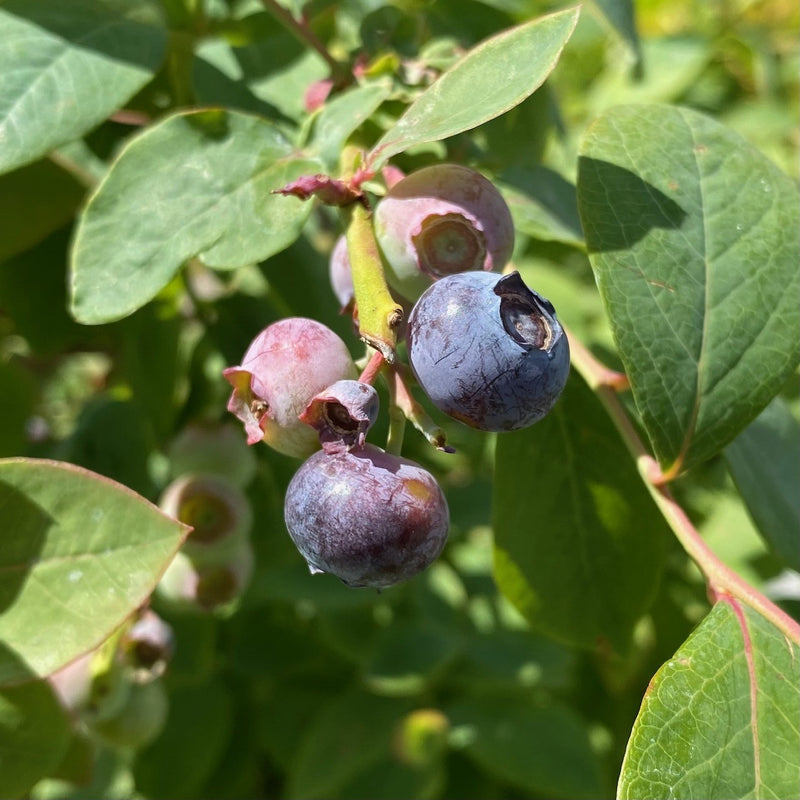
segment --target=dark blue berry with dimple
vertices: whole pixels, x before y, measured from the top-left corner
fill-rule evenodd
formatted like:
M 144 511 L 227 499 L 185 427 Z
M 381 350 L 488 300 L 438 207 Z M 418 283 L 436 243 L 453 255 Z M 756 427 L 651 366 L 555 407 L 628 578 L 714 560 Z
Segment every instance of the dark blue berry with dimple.
M 443 278 L 430 286 L 415 305 L 408 319 L 407 338 L 409 362 L 422 389 L 439 409 L 470 426 L 487 431 L 511 431 L 529 426 L 547 414 L 558 400 L 569 374 L 569 344 L 551 303 L 526 286 L 517 272 L 504 276 L 482 272 L 466 272 Z

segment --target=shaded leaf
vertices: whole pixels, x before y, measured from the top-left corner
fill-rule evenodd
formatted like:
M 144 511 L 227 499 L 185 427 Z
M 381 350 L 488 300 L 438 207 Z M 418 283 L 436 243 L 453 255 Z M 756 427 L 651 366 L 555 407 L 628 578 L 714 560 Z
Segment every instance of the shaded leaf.
M 197 257 L 212 268 L 231 269 L 263 260 L 291 244 L 297 236 L 310 211 L 310 204 L 270 193 L 303 174 L 318 172 L 319 162 L 297 156 L 291 144 L 271 123 L 243 114 L 218 109 L 175 114 L 135 137 L 123 150 L 92 197 L 80 220 L 71 255 L 71 309 L 76 319 L 89 325 L 121 318 L 147 303 L 169 282 L 186 259 Z
M 18 682 L 34 676 L 46 676 L 106 639 L 151 593 L 160 576 L 186 536 L 186 529 L 129 489 L 79 467 L 58 462 L 29 459 L 0 460 L 0 509 L 5 531 L 0 547 L 0 640 L 9 649 L 0 651 L 0 685 Z
M 542 17 L 499 33 L 475 47 L 431 85 L 405 112 L 395 125 L 380 138 L 366 159 L 373 168 L 378 168 L 393 156 L 413 146 L 447 138 L 471 129 L 506 112 L 520 103 L 539 87 L 554 67 L 577 22 L 579 11 L 576 7 Z
M 124 485 L 141 495 L 150 496 L 154 494 L 154 486 L 148 470 L 148 458 L 152 450 L 152 432 L 148 429 L 146 419 L 133 401 L 116 397 L 111 394 L 102 394 L 88 400 L 82 407 L 73 431 L 68 438 L 60 442 L 55 452 L 57 458 L 85 468 Z
M 585 245 L 578 211 L 575 186 L 556 172 L 544 166 L 538 165 L 534 167 L 517 167 L 501 175 L 497 184 L 508 204 L 517 230 L 542 241 L 556 241 L 580 247 Z
M 459 651 L 459 638 L 447 629 L 418 623 L 413 625 L 398 623 L 385 630 L 377 639 L 372 657 L 368 661 L 365 679 L 370 688 L 381 694 L 402 696 L 418 693 L 428 686 L 444 669 Z
M 800 571 L 800 548 L 798 544 L 800 525 L 800 425 L 780 398 L 776 398 L 725 450 L 725 458 L 738 489 L 759 531 L 775 552 L 794 570 Z
M 67 225 L 35 246 L 0 263 L 0 295 L 4 312 L 11 318 L 15 332 L 24 338 L 39 356 L 58 354 L 74 349 L 93 349 L 92 339 L 97 342 L 103 339 L 104 329 L 88 329 L 76 323 L 68 313 L 66 286 L 67 253 L 71 231 Z M 35 280 L 35 291 L 30 290 Z
M 165 726 L 157 738 L 138 752 L 134 768 L 137 789 L 146 796 L 178 798 L 194 797 L 220 761 L 232 732 L 233 713 L 230 693 L 221 681 L 213 681 L 173 687 L 169 694 L 169 712 Z
M 27 445 L 27 434 L 26 427 L 34 411 L 37 392 L 35 380 L 25 368 L 14 359 L 8 363 L 0 362 L 0 418 L 2 422 L 0 429 L 0 457 L 19 455 L 24 452 Z
M 795 233 L 800 222 L 800 204 L 795 183 L 738 135 L 699 113 L 674 107 L 653 105 L 616 107 L 597 120 L 585 135 L 579 166 L 578 202 L 592 265 L 642 419 L 662 468 L 676 472 L 720 452 L 766 405 L 793 373 L 800 357 L 800 306 L 796 301 L 800 288 L 800 243 Z
M 71 734 L 71 724 L 68 716 L 48 683 L 44 681 L 30 681 L 18 686 L 0 688 L 0 796 L 7 798 L 24 796 L 34 784 L 57 767 L 69 746 Z M 0 662 L 7 662 L 12 658 L 4 647 L 0 647 Z
M 618 798 L 656 798 L 701 797 L 711 800 L 738 798 L 787 798 L 800 796 L 800 733 L 797 710 L 800 699 L 800 649 L 760 615 L 731 601 L 717 603 L 705 620 L 652 679 L 629 740 L 618 788 Z
M 308 727 L 306 735 L 298 749 L 289 772 L 286 797 L 308 799 L 337 797 L 344 785 L 372 767 L 390 752 L 393 731 L 403 714 L 410 710 L 409 701 L 379 697 L 357 690 L 351 690 L 337 697 L 320 710 L 316 718 Z
M 162 62 L 167 38 L 158 4 L 149 0 L 133 3 L 122 0 L 71 0 L 67 5 L 48 0 L 7 0 L 0 8 L 0 99 L 0 173 L 33 161 L 60 145 L 80 137 L 115 111 L 149 81 Z
M 22 252 L 40 241 L 69 221 L 74 214 L 84 194 L 85 190 L 74 177 L 53 163 L 47 160 L 34 163 L 0 176 L 0 217 L 3 221 L 3 235 L 0 239 L 0 261 Z M 36 214 L 31 213 L 32 208 L 36 208 Z
M 585 725 L 576 715 L 565 707 L 539 704 L 530 693 L 521 692 L 514 694 L 490 694 L 460 701 L 444 709 L 451 723 L 456 740 L 464 739 L 466 753 L 490 773 L 537 795 L 578 798 L 596 798 L 602 796 L 599 766 L 591 749 Z
M 636 472 L 636 467 L 601 404 L 584 382 L 574 371 L 558 404 L 548 416 L 528 429 L 500 436 L 497 441 L 494 496 L 495 577 L 501 591 L 535 628 L 566 643 L 592 647 L 603 641 L 622 654 L 627 650 L 634 624 L 647 609 L 655 593 L 660 572 L 666 525 Z

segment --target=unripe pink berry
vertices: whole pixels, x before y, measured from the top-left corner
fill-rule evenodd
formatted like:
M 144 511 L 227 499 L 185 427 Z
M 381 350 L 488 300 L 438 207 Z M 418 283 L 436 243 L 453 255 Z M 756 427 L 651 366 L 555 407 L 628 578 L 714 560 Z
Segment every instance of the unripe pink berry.
M 408 175 L 394 185 L 376 207 L 374 217 L 375 234 L 387 264 L 387 278 L 394 288 L 413 301 L 434 281 L 445 276 L 471 270 L 500 271 L 510 258 L 514 242 L 514 230 L 510 211 L 503 198 L 491 182 L 475 170 L 455 164 L 440 164 L 421 169 Z
M 317 433 L 298 418 L 313 397 L 326 387 L 339 380 L 357 378 L 357 371 L 347 347 L 337 334 L 326 326 L 314 320 L 300 317 L 290 317 L 271 324 L 254 339 L 244 356 L 241 365 L 224 369 L 223 374 L 234 389 L 227 408 L 244 423 L 250 445 L 262 440 L 279 452 L 296 457 L 306 457 L 318 447 Z

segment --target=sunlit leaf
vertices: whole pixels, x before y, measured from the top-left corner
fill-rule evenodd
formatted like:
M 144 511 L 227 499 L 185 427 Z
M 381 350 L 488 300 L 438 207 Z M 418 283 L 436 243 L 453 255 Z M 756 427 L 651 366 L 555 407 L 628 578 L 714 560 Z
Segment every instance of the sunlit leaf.
M 701 797 L 710 800 L 730 800 L 734 798 L 790 798 L 800 796 L 800 729 L 797 712 L 800 702 L 800 648 L 763 617 L 734 601 L 717 603 L 706 619 L 652 679 L 629 741 L 618 788 L 618 798 L 655 798 Z
M 167 38 L 159 5 L 151 0 L 143 0 L 133 3 L 122 0 L 71 0 L 66 4 L 50 0 L 7 0 L 0 7 L 0 130 L 0 173 L 35 160 L 60 145 L 77 138 L 94 127 L 122 105 L 151 78 L 163 60 Z
M 29 459 L 0 460 L 0 513 L 5 531 L 0 544 L 0 644 L 0 686 L 47 675 L 100 643 L 148 598 L 160 576 L 186 536 L 186 528 L 125 487 L 86 470 L 65 463 Z
M 800 196 L 794 182 L 739 136 L 713 120 L 694 111 L 668 106 L 618 106 L 595 121 L 583 140 L 578 183 L 579 206 L 591 261 L 642 419 L 663 469 L 678 471 L 720 452 L 766 405 L 793 373 L 800 358 L 800 241 L 794 232 L 800 227 Z
M 186 260 L 195 256 L 213 268 L 230 269 L 261 261 L 293 243 L 312 208 L 307 202 L 271 193 L 302 174 L 318 172 L 319 162 L 297 156 L 293 147 L 271 123 L 256 117 L 220 110 L 178 113 L 141 133 L 124 149 L 92 197 L 80 220 L 71 255 L 71 306 L 75 318 L 88 325 L 120 319 L 148 302 L 167 284 Z
M 366 160 L 377 168 L 395 155 L 413 146 L 443 139 L 471 129 L 510 110 L 534 92 L 544 81 L 555 65 L 577 22 L 579 11 L 576 7 L 539 18 L 499 33 L 474 48 L 439 78 L 409 107 L 398 121 L 376 144 Z

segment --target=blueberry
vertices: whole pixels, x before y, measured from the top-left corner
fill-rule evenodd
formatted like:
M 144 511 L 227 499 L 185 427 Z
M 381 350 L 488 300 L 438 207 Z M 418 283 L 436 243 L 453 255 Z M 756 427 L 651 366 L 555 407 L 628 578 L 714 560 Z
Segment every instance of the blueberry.
M 174 634 L 170 625 L 150 609 L 144 609 L 134 624 L 121 636 L 121 648 L 124 652 L 124 657 L 135 678 L 138 682 L 159 677 L 163 674 L 174 652 Z
M 108 746 L 115 748 L 140 748 L 154 740 L 162 730 L 167 718 L 168 708 L 168 696 L 160 678 L 146 683 L 131 683 L 123 705 L 114 716 L 104 717 L 91 721 L 90 729 Z
M 252 514 L 249 501 L 243 491 L 223 475 L 205 474 L 187 474 L 176 479 L 167 486 L 159 500 L 159 506 L 167 514 L 193 528 L 189 535 L 185 546 L 190 548 L 218 543 L 227 537 L 248 533 L 252 523 Z
M 485 272 L 467 272 L 447 277 L 433 284 L 418 300 L 409 316 L 407 337 L 409 362 L 422 389 L 439 409 L 472 427 L 488 431 L 509 431 L 529 426 L 547 414 L 556 402 L 566 382 L 569 370 L 569 345 L 551 303 L 526 286 L 517 272 L 501 277 Z
M 221 606 L 225 606 L 238 598 L 249 583 L 254 567 L 254 552 L 250 537 L 238 535 L 203 550 L 195 549 L 187 552 L 185 548 L 178 552 L 168 566 L 157 587 L 158 596 L 168 605 L 178 609 L 198 608 L 205 611 L 212 611 Z
M 364 447 L 366 434 L 377 418 L 379 409 L 379 398 L 375 389 L 369 384 L 351 380 L 337 381 L 314 397 L 300 417 L 301 420 L 317 430 L 323 449 L 330 453 Z
M 330 454 L 320 451 L 311 456 L 295 474 L 287 490 L 284 509 L 286 525 L 292 539 L 313 572 L 329 572 L 350 586 L 383 588 L 411 578 L 431 564 L 444 548 L 449 525 L 449 511 L 444 495 L 433 476 L 416 463 L 402 457 L 391 455 L 367 443 L 362 449 Z
M 314 320 L 300 317 L 290 317 L 269 325 L 253 341 L 244 356 L 241 365 L 225 369 L 222 374 L 234 388 L 227 408 L 242 421 L 248 436 L 248 445 L 262 440 L 279 452 L 296 457 L 305 457 L 318 447 L 318 439 L 314 430 L 299 420 L 298 416 L 317 393 L 338 380 L 357 378 L 357 371 L 345 344 L 334 331 Z
M 256 471 L 256 457 L 241 436 L 241 432 L 232 422 L 224 424 L 196 421 L 187 424 L 176 436 L 169 446 L 168 453 L 171 476 L 177 477 L 186 474 L 212 473 L 224 475 L 227 479 L 240 487 L 244 487 L 252 480 Z
M 377 205 L 374 216 L 375 234 L 387 263 L 387 278 L 396 290 L 410 299 L 415 299 L 434 281 L 449 275 L 471 270 L 488 271 L 501 269 L 511 256 L 514 240 L 513 222 L 507 204 L 493 184 L 478 172 L 460 165 L 440 164 L 418 170 L 397 182 Z

